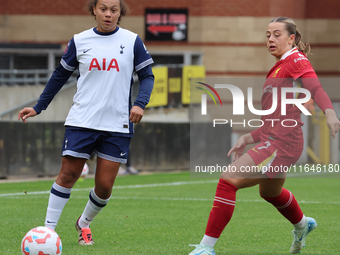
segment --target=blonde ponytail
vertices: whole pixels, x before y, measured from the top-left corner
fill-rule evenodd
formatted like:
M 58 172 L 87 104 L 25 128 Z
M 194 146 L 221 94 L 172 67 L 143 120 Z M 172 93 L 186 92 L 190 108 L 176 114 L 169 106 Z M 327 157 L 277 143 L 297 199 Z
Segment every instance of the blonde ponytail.
M 302 36 L 299 30 L 297 29 L 296 28 L 295 40 L 294 44 L 299 50 L 300 51 L 302 52 L 306 55 L 310 54 L 311 48 L 309 43 L 306 43 L 302 41 Z

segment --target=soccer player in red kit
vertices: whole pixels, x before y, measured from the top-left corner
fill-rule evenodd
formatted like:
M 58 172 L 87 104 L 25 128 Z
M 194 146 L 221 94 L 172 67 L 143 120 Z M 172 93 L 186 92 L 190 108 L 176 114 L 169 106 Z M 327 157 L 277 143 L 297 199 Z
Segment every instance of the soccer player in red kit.
M 312 218 L 305 216 L 293 194 L 283 187 L 286 177 L 285 172 L 272 171 L 274 167 L 288 167 L 296 163 L 301 155 L 303 148 L 303 138 L 300 108 L 292 104 L 286 104 L 286 115 L 281 113 L 281 98 L 282 88 L 303 88 L 308 90 L 316 103 L 325 114 L 327 119 L 327 124 L 330 129 L 333 139 L 340 128 L 340 124 L 329 98 L 323 89 L 306 55 L 311 51 L 309 45 L 302 42 L 300 33 L 292 19 L 284 17 L 279 17 L 271 21 L 266 31 L 267 39 L 267 47 L 270 53 L 276 58 L 277 62 L 269 72 L 263 88 L 262 105 L 262 110 L 270 110 L 273 103 L 273 91 L 277 92 L 277 107 L 275 111 L 262 117 L 264 125 L 251 133 L 241 136 L 229 152 L 228 156 L 232 155 L 233 162 L 231 166 L 238 170 L 246 166 L 259 169 L 258 173 L 236 171 L 235 173 L 222 173 L 218 184 L 212 209 L 210 213 L 204 237 L 199 245 L 188 255 L 215 255 L 214 246 L 232 216 L 234 210 L 237 190 L 243 188 L 259 185 L 259 190 L 261 197 L 276 207 L 281 214 L 294 225 L 293 235 L 294 239 L 290 249 L 291 254 L 299 253 L 305 242 L 306 236 L 317 227 L 316 221 Z M 302 93 L 287 93 L 286 98 L 290 99 L 303 98 L 307 96 Z M 245 145 L 261 142 L 244 154 Z

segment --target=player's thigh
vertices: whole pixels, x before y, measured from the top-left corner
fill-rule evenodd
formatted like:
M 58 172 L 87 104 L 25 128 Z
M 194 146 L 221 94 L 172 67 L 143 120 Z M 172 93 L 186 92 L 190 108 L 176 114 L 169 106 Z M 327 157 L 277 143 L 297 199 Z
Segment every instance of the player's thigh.
M 91 154 L 94 149 L 94 145 L 98 136 L 98 131 L 94 130 L 71 126 L 67 126 L 65 132 L 64 141 L 62 149 L 62 164 L 60 172 L 56 182 L 61 186 L 71 188 L 80 176 L 84 165 L 87 159 L 89 159 Z
M 81 174 L 83 168 L 86 161 L 86 159 L 82 158 L 78 158 L 70 156 L 63 156 L 62 159 L 62 164 L 59 175 L 58 176 L 56 182 L 60 186 L 68 188 L 72 188 L 75 182 L 77 181 Z
M 104 194 L 110 193 L 111 190 L 118 172 L 120 165 L 120 163 L 101 158 L 102 157 L 97 157 L 97 163 L 95 177 L 95 182 L 96 190 L 100 193 L 106 193 Z M 96 194 L 99 195 L 101 194 Z
M 122 137 L 110 132 L 101 132 L 100 141 L 97 145 L 95 149 L 95 153 L 97 154 L 97 163 L 95 179 L 96 187 L 96 191 L 107 194 L 111 191 L 113 185 L 117 174 L 119 169 L 120 163 L 126 163 L 129 151 L 131 137 Z
M 250 187 L 259 184 L 263 179 L 264 175 L 260 172 L 255 164 L 254 160 L 251 158 L 249 154 L 245 153 L 237 160 L 231 164 L 229 168 L 230 170 L 222 173 L 221 178 L 237 187 L 238 189 L 243 188 Z

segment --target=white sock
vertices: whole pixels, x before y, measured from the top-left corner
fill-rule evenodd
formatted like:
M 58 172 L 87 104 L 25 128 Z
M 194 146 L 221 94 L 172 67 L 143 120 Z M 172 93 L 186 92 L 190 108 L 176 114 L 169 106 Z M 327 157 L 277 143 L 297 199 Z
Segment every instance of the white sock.
M 59 185 L 54 182 L 51 189 L 47 210 L 45 221 L 45 226 L 53 230 L 55 230 L 56 227 L 64 207 L 68 201 L 71 193 L 71 189 L 63 187 Z
M 106 199 L 102 199 L 98 197 L 95 193 L 94 188 L 90 191 L 89 200 L 80 218 L 78 223 L 81 228 L 89 228 L 90 223 L 91 223 L 94 218 L 106 205 L 110 199 L 111 198 Z
M 214 246 L 216 243 L 218 239 L 219 238 L 215 238 L 205 235 L 204 235 L 203 239 L 202 239 L 200 244 L 203 244 L 208 245 L 212 247 L 214 247 Z
M 293 225 L 295 229 L 295 230 L 299 230 L 304 228 L 307 222 L 306 220 L 306 216 L 304 214 L 303 217 L 300 222 L 299 222 L 295 224 L 293 224 Z

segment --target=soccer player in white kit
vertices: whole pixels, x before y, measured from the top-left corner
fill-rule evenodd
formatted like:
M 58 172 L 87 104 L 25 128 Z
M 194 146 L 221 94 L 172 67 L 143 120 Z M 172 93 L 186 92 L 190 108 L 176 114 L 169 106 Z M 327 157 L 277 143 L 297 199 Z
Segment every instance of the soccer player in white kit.
M 79 72 L 77 84 L 77 91 L 73 99 L 73 104 L 70 110 L 65 123 L 66 131 L 62 151 L 62 166 L 59 174 L 51 189 L 45 221 L 45 226 L 54 230 L 64 207 L 69 199 L 72 187 L 80 176 L 85 162 L 90 156 L 93 151 L 97 154 L 97 164 L 95 178 L 95 187 L 91 190 L 88 202 L 82 214 L 76 222 L 80 245 L 90 245 L 94 243 L 89 225 L 94 218 L 110 200 L 112 189 L 120 164 L 126 163 L 129 150 L 130 139 L 133 135 L 133 123 L 139 123 L 143 116 L 144 109 L 149 100 L 154 81 L 154 77 L 151 69 L 152 59 L 139 36 L 134 33 L 117 26 L 121 17 L 127 14 L 127 6 L 123 0 L 93 0 L 88 3 L 91 14 L 95 16 L 97 27 L 87 30 L 75 35 L 70 41 L 58 67 L 57 67 L 35 106 L 31 108 L 25 108 L 19 112 L 18 118 L 26 123 L 28 118 L 36 115 L 46 108 L 74 71 L 78 68 Z M 140 82 L 140 89 L 136 101 L 131 105 L 131 90 L 134 70 L 137 74 Z

